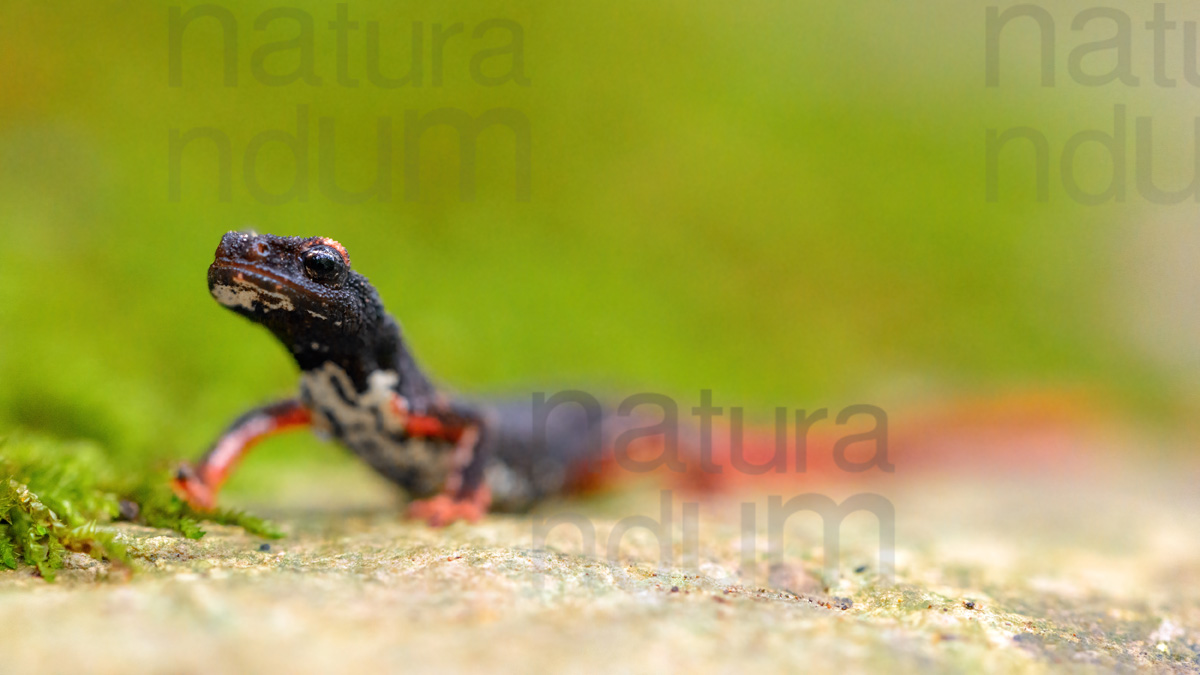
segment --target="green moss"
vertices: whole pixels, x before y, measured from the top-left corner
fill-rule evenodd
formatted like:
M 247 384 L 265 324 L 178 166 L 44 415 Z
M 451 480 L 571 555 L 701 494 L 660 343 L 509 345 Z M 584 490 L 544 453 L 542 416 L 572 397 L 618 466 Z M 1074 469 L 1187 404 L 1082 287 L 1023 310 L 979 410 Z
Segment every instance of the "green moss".
M 222 509 L 207 517 L 214 522 L 240 527 L 253 535 L 270 539 L 279 539 L 284 535 L 274 524 L 267 520 L 251 515 L 239 510 L 226 510 Z
M 239 511 L 197 512 L 170 491 L 166 473 L 152 471 L 120 472 L 100 447 L 90 442 L 69 442 L 36 435 L 22 435 L 0 440 L 0 565 L 14 570 L 21 564 L 35 567 L 44 578 L 52 580 L 57 569 L 61 569 L 64 551 L 77 551 L 127 567 L 130 561 L 126 550 L 103 525 L 120 517 L 124 500 L 137 509 L 126 508 L 126 515 L 144 524 L 173 530 L 193 540 L 205 536 L 200 524 L 203 520 L 238 526 L 258 536 L 276 538 L 282 535 L 269 523 Z

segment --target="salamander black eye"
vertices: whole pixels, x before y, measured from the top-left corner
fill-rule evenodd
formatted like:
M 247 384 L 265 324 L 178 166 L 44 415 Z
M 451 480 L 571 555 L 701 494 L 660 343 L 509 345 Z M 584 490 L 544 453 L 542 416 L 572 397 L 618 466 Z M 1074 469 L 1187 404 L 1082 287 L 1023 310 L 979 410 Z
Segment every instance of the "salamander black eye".
M 312 279 L 321 283 L 336 284 L 344 280 L 346 273 L 346 266 L 341 254 L 327 246 L 316 246 L 306 251 L 303 255 L 303 262 L 306 274 Z

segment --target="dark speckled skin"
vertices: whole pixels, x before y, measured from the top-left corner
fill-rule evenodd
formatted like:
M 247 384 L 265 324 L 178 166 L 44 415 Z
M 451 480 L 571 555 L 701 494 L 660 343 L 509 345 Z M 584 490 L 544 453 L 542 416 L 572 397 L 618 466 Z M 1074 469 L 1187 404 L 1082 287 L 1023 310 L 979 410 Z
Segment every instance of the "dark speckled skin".
M 543 442 L 535 442 L 531 401 L 487 405 L 467 403 L 439 392 L 422 371 L 403 341 L 399 324 L 385 310 L 378 294 L 366 278 L 351 269 L 348 256 L 338 242 L 322 237 L 287 237 L 230 232 L 223 237 L 207 276 L 211 293 L 220 303 L 268 329 L 288 349 L 303 372 L 300 402 L 313 411 L 314 426 L 331 434 L 385 476 L 419 498 L 442 491 L 448 475 L 447 463 L 457 444 L 437 437 L 417 439 L 388 421 L 384 398 L 397 394 L 411 411 L 430 416 L 452 428 L 472 425 L 480 431 L 473 453 L 461 471 L 462 492 L 472 490 L 487 481 L 494 509 L 517 510 L 568 487 L 598 454 L 603 443 L 599 433 L 603 420 L 573 405 L 556 407 L 548 418 Z
M 434 387 L 418 367 L 402 341 L 399 325 L 385 310 L 376 291 L 365 277 L 350 269 L 348 255 L 343 256 L 345 266 L 327 279 L 313 279 L 305 269 L 304 254 L 311 251 L 342 253 L 332 240 L 319 237 L 284 237 L 231 232 L 223 236 L 208 272 L 210 292 L 222 285 L 230 285 L 236 274 L 274 288 L 292 303 L 292 308 L 272 309 L 262 302 L 229 307 L 236 312 L 267 328 L 287 347 L 301 369 L 307 371 L 332 361 L 348 373 L 360 389 L 365 389 L 369 373 L 380 369 L 402 372 L 400 392 L 414 402 L 433 397 Z

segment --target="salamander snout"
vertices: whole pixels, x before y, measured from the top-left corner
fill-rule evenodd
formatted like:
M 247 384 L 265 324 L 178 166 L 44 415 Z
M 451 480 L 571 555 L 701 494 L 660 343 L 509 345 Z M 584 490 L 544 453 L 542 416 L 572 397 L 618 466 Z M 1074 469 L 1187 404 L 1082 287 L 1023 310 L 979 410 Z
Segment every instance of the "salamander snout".
M 216 258 L 236 261 L 255 262 L 268 257 L 272 251 L 271 241 L 266 237 L 252 233 L 230 231 L 223 236 L 216 250 Z

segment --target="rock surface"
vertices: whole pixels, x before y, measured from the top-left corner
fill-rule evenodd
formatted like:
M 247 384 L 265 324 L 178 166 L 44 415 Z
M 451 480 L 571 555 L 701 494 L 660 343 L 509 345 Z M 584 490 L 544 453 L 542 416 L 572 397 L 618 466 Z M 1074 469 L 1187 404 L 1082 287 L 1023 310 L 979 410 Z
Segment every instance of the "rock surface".
M 457 524 L 438 531 L 400 520 L 388 495 L 367 484 L 349 502 L 278 508 L 273 515 L 288 535 L 268 543 L 231 528 L 215 527 L 199 542 L 131 524 L 117 527 L 140 562 L 131 580 L 84 556 L 73 556 L 57 582 L 49 585 L 26 569 L 0 573 L 0 606 L 12 622 L 0 635 L 5 672 L 106 672 L 429 671 L 483 669 L 490 671 L 748 672 L 759 668 L 835 672 L 888 668 L 915 671 L 1098 669 L 1200 669 L 1200 499 L 1180 477 L 1112 475 L 1074 480 L 994 477 L 985 484 L 930 477 L 896 490 L 887 484 L 842 486 L 828 493 L 838 501 L 864 489 L 885 495 L 895 508 L 895 580 L 881 567 L 878 522 L 874 515 L 851 513 L 843 523 L 836 574 L 826 569 L 821 521 L 811 513 L 792 516 L 777 555 L 768 550 L 768 501 L 727 497 L 699 503 L 689 526 L 681 495 L 674 495 L 668 564 L 659 566 L 659 541 L 647 528 L 631 527 L 611 551 L 623 517 L 640 513 L 660 522 L 660 492 L 649 488 L 599 500 L 561 503 L 532 516 L 494 516 L 474 525 Z M 553 528 L 542 546 L 535 546 L 535 520 L 570 511 L 596 529 L 592 544 L 571 524 Z M 743 503 L 755 505 L 753 526 L 742 529 Z M 752 561 L 743 560 L 743 546 L 751 545 Z

